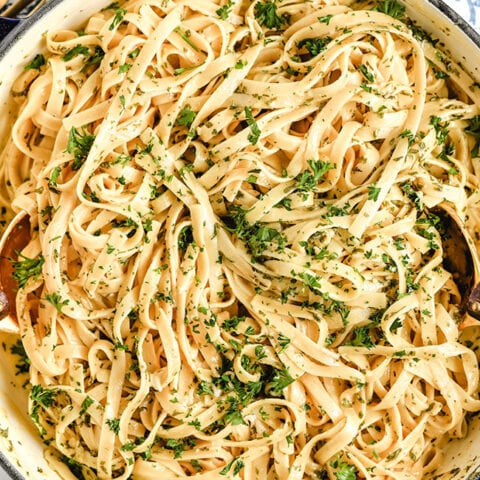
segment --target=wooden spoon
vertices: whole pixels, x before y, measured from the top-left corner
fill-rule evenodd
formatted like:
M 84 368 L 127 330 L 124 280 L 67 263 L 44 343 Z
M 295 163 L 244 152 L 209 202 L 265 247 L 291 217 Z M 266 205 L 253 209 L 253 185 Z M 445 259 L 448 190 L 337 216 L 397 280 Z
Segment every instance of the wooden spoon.
M 442 240 L 442 244 L 444 252 L 444 258 L 443 265 L 446 270 L 450 272 L 459 288 L 462 298 L 460 305 L 460 311 L 463 315 L 463 319 L 459 326 L 461 330 L 467 327 L 474 326 L 480 326 L 480 263 L 478 253 L 474 242 L 462 221 L 453 207 L 443 202 L 433 209 L 433 212 L 441 218 L 445 229 L 445 233 Z
M 3 234 L 0 240 L 0 331 L 4 331 L 14 333 L 19 333 L 19 328 L 16 316 L 16 291 L 18 287 L 17 283 L 13 276 L 14 269 L 11 259 L 17 258 L 18 254 L 28 243 L 30 239 L 30 223 L 28 214 L 24 211 L 20 211 L 12 220 Z

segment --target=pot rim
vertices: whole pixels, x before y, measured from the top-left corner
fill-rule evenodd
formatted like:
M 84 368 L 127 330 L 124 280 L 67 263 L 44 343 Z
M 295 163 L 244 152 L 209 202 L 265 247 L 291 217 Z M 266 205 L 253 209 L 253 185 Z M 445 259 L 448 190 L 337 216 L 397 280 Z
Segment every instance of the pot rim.
M 40 8 L 27 18 L 20 20 L 16 26 L 0 41 L 0 63 L 8 53 L 24 35 L 28 34 L 29 30 L 42 18 L 49 14 L 53 10 L 65 0 L 49 0 Z M 475 29 L 466 19 L 459 14 L 443 0 L 420 0 L 432 6 L 446 16 L 452 25 L 457 26 L 475 45 L 480 51 L 480 32 Z M 26 480 L 25 478 L 0 449 L 0 474 L 2 469 L 8 475 L 10 480 Z M 480 480 L 480 470 L 472 476 L 467 480 Z

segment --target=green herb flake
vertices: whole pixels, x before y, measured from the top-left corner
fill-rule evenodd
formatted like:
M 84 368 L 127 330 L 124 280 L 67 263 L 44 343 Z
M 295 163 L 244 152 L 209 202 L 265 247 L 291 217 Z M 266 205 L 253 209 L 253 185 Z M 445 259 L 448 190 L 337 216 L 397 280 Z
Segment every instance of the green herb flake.
M 106 422 L 111 431 L 118 435 L 118 434 L 120 430 L 120 420 L 116 418 L 112 418 L 114 419 L 107 419 Z
M 88 56 L 90 55 L 90 51 L 88 47 L 79 44 L 64 54 L 61 58 L 64 62 L 72 60 L 75 57 L 79 55 Z
M 69 301 L 68 299 L 63 300 L 61 296 L 55 292 L 56 293 L 50 294 L 46 294 L 45 296 L 45 300 L 52 304 L 54 306 L 58 313 L 61 313 L 64 306 L 68 305 Z
M 179 113 L 177 119 L 177 121 L 178 125 L 187 127 L 188 128 L 191 126 L 197 114 L 196 112 L 191 109 L 190 105 L 186 105 Z
M 95 140 L 95 135 L 88 134 L 83 128 L 82 132 L 78 131 L 74 126 L 70 130 L 68 139 L 67 148 L 67 153 L 73 154 L 74 158 L 72 165 L 72 170 L 79 170 L 87 158 L 90 150 Z
M 97 46 L 96 45 L 92 56 L 91 54 L 90 56 L 86 63 L 84 68 L 88 67 L 92 65 L 96 65 L 100 64 L 105 54 L 104 50 L 99 46 Z
M 275 372 L 271 381 L 269 384 L 269 390 L 270 394 L 276 396 L 280 396 L 283 394 L 283 390 L 295 381 L 295 380 L 290 374 L 287 367 L 280 369 L 275 369 Z
M 399 135 L 400 138 L 406 138 L 408 141 L 408 145 L 410 148 L 413 144 L 415 140 L 415 136 L 411 130 L 409 129 L 404 129 Z
M 333 17 L 333 15 L 331 14 L 328 15 L 320 17 L 318 17 L 318 20 L 322 23 L 326 23 L 324 24 L 329 25 L 330 21 Z
M 476 115 L 468 120 L 468 126 L 463 130 L 467 133 L 473 136 L 475 141 L 474 145 L 471 151 L 471 155 L 474 157 L 478 157 L 480 148 L 480 115 Z
M 26 284 L 29 278 L 33 277 L 36 280 L 42 272 L 42 267 L 44 263 L 44 258 L 41 254 L 35 258 L 30 258 L 20 253 L 16 261 L 11 261 L 14 269 L 13 276 L 16 281 L 19 288 L 23 288 Z
M 216 14 L 223 20 L 226 20 L 229 16 L 231 9 L 234 5 L 234 1 L 232 0 L 228 0 L 226 4 L 216 10 Z
M 449 122 L 446 121 L 442 122 L 440 117 L 434 115 L 430 117 L 429 124 L 433 126 L 435 130 L 436 134 L 437 144 L 442 146 L 446 142 L 449 132 Z
M 54 389 L 43 388 L 40 384 L 37 384 L 32 386 L 30 393 L 30 398 L 34 404 L 43 406 L 44 408 L 48 408 L 54 404 L 54 399 L 57 393 Z
M 42 66 L 46 64 L 46 60 L 44 56 L 41 54 L 37 54 L 32 61 L 31 61 L 23 68 L 26 70 L 32 70 L 30 69 L 40 70 Z
M 193 237 L 193 233 L 192 226 L 184 226 L 180 232 L 178 239 L 178 246 L 183 253 L 185 253 L 187 249 L 188 245 L 192 244 L 194 240 Z
M 220 475 L 222 475 L 226 476 L 230 471 L 234 465 L 233 474 L 234 476 L 238 475 L 244 466 L 244 462 L 240 459 L 239 458 L 235 458 L 230 462 L 220 471 Z
M 326 161 L 316 160 L 312 159 L 307 161 L 308 165 L 310 166 L 310 170 L 305 170 L 295 178 L 297 182 L 296 187 L 297 191 L 302 192 L 307 192 L 314 189 L 318 184 L 318 183 L 328 171 L 334 168 L 334 167 L 330 162 Z
M 250 128 L 250 133 L 247 138 L 249 142 L 253 145 L 255 145 L 258 141 L 261 134 L 261 131 L 258 126 L 253 115 L 250 107 L 246 106 L 245 109 L 244 108 L 247 123 Z
M 129 70 L 132 66 L 132 64 L 125 63 L 119 67 L 119 73 L 125 73 L 129 71 Z
M 116 9 L 115 14 L 112 21 L 109 26 L 109 30 L 111 31 L 115 29 L 115 27 L 119 25 L 123 20 L 127 12 L 128 11 L 124 8 L 120 8 Z
M 396 19 L 402 19 L 405 15 L 405 6 L 404 6 L 395 0 L 382 0 L 378 4 L 373 10 L 383 13 L 392 17 Z
M 80 416 L 85 414 L 90 406 L 94 403 L 94 399 L 89 396 L 86 396 L 81 405 L 81 408 L 79 414 Z
M 359 69 L 363 76 L 365 77 L 368 82 L 373 83 L 374 83 L 375 79 L 374 75 L 369 71 L 367 66 L 364 64 L 360 64 Z
M 11 353 L 20 357 L 20 360 L 15 365 L 17 370 L 16 374 L 28 373 L 30 369 L 31 362 L 27 354 L 21 339 L 18 339 L 15 344 L 11 344 L 10 351 Z
M 60 175 L 62 170 L 60 166 L 56 166 L 52 171 L 49 179 L 48 186 L 53 189 L 56 189 L 58 186 L 58 179 Z
M 185 32 L 179 27 L 178 27 L 174 29 L 175 33 L 177 33 L 190 47 L 196 51 L 199 51 L 199 49 L 189 38 L 191 34 L 189 30 Z
M 304 48 L 307 50 L 312 58 L 318 55 L 325 50 L 327 46 L 332 40 L 332 38 L 328 36 L 324 37 L 305 38 L 297 42 L 296 45 L 298 49 Z
M 347 343 L 347 345 L 361 347 L 371 348 L 375 346 L 375 343 L 373 339 L 370 334 L 370 328 L 368 325 L 366 326 L 354 328 L 352 337 L 351 341 Z
M 376 186 L 377 185 L 371 185 L 369 186 L 368 187 L 368 199 L 370 200 L 377 201 L 378 199 L 379 194 L 381 190 L 381 188 Z
M 282 25 L 288 24 L 288 17 L 285 15 L 279 16 L 277 12 L 277 4 L 273 1 L 257 2 L 254 9 L 255 17 L 258 21 L 260 25 L 264 26 L 269 29 L 274 29 L 278 30 L 281 29 Z
M 334 473 L 335 476 L 337 480 L 356 480 L 357 478 L 357 471 L 354 465 L 351 465 L 345 462 L 341 462 L 335 467 L 333 468 L 338 468 Z

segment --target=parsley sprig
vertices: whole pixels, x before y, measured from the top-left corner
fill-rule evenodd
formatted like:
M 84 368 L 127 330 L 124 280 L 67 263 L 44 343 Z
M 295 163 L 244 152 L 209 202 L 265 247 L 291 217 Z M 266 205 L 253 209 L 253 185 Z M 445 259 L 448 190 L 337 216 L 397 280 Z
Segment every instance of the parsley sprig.
M 334 165 L 327 161 L 315 160 L 316 159 L 311 159 L 307 161 L 307 162 L 311 169 L 304 171 L 295 178 L 297 182 L 295 186 L 296 190 L 300 192 L 307 192 L 313 190 L 317 186 L 319 182 L 328 171 L 334 168 Z
M 257 143 L 261 135 L 261 131 L 256 122 L 255 118 L 254 118 L 250 107 L 246 106 L 244 110 L 245 111 L 246 121 L 250 128 L 250 132 L 247 138 L 249 142 L 253 145 Z
M 277 12 L 277 4 L 273 1 L 266 1 L 262 2 L 259 2 L 256 4 L 254 9 L 255 17 L 258 21 L 260 25 L 267 27 L 269 29 L 274 29 L 278 30 L 282 28 L 282 25 L 288 24 L 288 17 L 285 15 L 279 16 Z
M 216 14 L 223 20 L 226 20 L 230 14 L 231 9 L 234 5 L 234 1 L 232 0 L 228 0 L 226 4 L 216 10 Z
M 24 69 L 27 70 L 33 69 L 38 70 L 40 70 L 42 66 L 46 64 L 46 60 L 44 56 L 41 54 L 39 54 L 34 57 L 32 61 L 25 65 Z
M 237 238 L 244 243 L 251 256 L 253 262 L 261 262 L 264 256 L 264 252 L 269 248 L 273 248 L 277 250 L 283 250 L 286 245 L 286 239 L 280 231 L 272 227 L 263 224 L 259 222 L 252 224 L 247 221 L 246 216 L 247 211 L 238 206 L 231 206 L 228 215 L 223 218 L 227 230 L 232 233 L 236 234 Z
M 112 21 L 109 26 L 109 30 L 114 30 L 116 26 L 118 26 L 123 20 L 127 12 L 128 11 L 124 8 L 120 8 L 116 9 L 115 14 Z
M 373 10 L 378 11 L 385 14 L 390 16 L 396 19 L 402 19 L 405 15 L 405 6 L 401 4 L 395 0 L 381 0 L 378 4 Z
M 90 56 L 90 52 L 89 48 L 83 45 L 79 44 L 74 47 L 66 52 L 61 58 L 62 60 L 66 62 L 71 60 L 77 56 L 80 55 L 86 56 Z
M 64 306 L 68 305 L 69 301 L 68 299 L 63 300 L 61 296 L 58 293 L 54 292 L 54 293 L 45 295 L 45 300 L 52 304 L 54 306 L 58 313 L 61 313 Z
M 348 464 L 347 462 L 336 459 L 329 464 L 336 470 L 334 474 L 337 480 L 357 480 L 357 471 L 354 465 Z
M 297 48 L 302 49 L 300 48 L 305 48 L 308 52 L 312 58 L 318 55 L 325 50 L 327 46 L 332 40 L 332 38 L 328 36 L 324 37 L 305 38 L 296 43 Z
M 72 169 L 76 170 L 80 169 L 83 164 L 88 156 L 88 154 L 95 140 L 95 135 L 88 134 L 85 129 L 81 132 L 74 127 L 72 127 L 70 131 L 67 146 L 67 152 L 74 155 L 74 160 L 72 164 Z
M 10 350 L 11 353 L 20 357 L 19 361 L 14 365 L 17 369 L 16 374 L 27 373 L 30 368 L 31 362 L 27 354 L 21 339 L 18 339 L 15 344 L 11 345 Z
M 441 145 L 445 144 L 449 133 L 449 121 L 444 121 L 442 122 L 440 117 L 434 115 L 430 117 L 429 124 L 433 126 L 436 134 L 437 144 Z
M 468 126 L 463 130 L 474 137 L 475 143 L 471 151 L 471 155 L 474 157 L 478 157 L 480 148 L 480 115 L 476 115 L 468 120 Z
M 191 109 L 190 105 L 187 104 L 179 113 L 177 119 L 177 123 L 181 126 L 190 127 L 194 120 L 196 116 L 196 112 Z
M 30 399 L 32 403 L 31 411 L 30 416 L 34 421 L 37 425 L 40 431 L 41 436 L 45 436 L 47 432 L 40 422 L 39 412 L 41 408 L 48 408 L 54 405 L 55 397 L 57 395 L 57 391 L 52 389 L 42 387 L 40 384 L 37 384 L 32 386 L 30 393 Z
M 13 276 L 17 282 L 18 288 L 22 288 L 27 284 L 28 279 L 32 277 L 36 279 L 38 278 L 42 271 L 42 267 L 44 263 L 44 258 L 41 254 L 35 258 L 30 258 L 20 253 L 18 255 L 19 260 L 13 261 L 12 259 L 12 264 L 14 269 Z

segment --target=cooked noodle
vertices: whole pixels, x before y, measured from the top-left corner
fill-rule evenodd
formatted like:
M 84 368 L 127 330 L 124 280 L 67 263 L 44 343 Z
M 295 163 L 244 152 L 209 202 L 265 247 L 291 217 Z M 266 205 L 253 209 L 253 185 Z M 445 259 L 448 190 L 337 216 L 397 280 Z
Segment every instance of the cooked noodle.
M 92 16 L 80 31 L 52 29 L 45 34 L 45 52 L 36 57 L 12 87 L 20 109 L 1 156 L 2 202 L 30 216 L 31 240 L 16 261 L 17 277 L 26 272 L 16 302 L 21 339 L 30 361 L 29 412 L 53 458 L 56 450 L 87 478 L 149 479 L 198 478 L 289 479 L 314 478 L 421 479 L 435 471 L 442 464 L 442 441 L 466 435 L 466 414 L 480 410 L 478 362 L 475 353 L 460 342 L 462 293 L 445 267 L 441 208 L 457 213 L 471 232 L 480 227 L 478 181 L 479 90 L 470 77 L 404 16 L 403 9 L 391 1 L 355 9 L 332 0 L 284 2 L 136 0 L 109 7 Z M 54 467 L 66 478 L 75 478 L 62 463 Z

